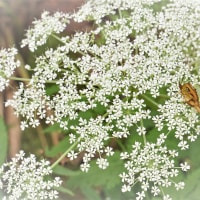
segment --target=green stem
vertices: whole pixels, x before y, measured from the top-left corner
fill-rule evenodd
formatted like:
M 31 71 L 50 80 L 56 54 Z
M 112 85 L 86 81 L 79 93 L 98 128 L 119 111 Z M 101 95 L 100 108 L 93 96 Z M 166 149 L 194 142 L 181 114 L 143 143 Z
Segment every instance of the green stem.
M 57 40 L 63 44 L 65 44 L 57 35 L 53 34 L 51 36 L 55 38 Z M 78 53 L 84 56 L 87 55 L 85 53 L 81 51 L 77 51 Z
M 10 80 L 23 81 L 28 82 L 32 79 L 27 78 L 13 77 L 9 77 Z
M 13 77 L 9 77 L 10 80 L 14 80 L 18 81 L 29 82 L 32 80 L 27 78 Z M 57 83 L 58 80 L 53 80 L 55 81 L 46 81 L 46 83 Z
M 162 98 L 170 99 L 170 97 L 168 95 L 164 94 L 160 94 L 159 97 L 164 97 Z
M 122 19 L 122 13 L 120 9 L 118 9 L 120 19 Z
M 141 95 L 141 96 L 153 104 L 157 107 L 160 105 L 157 103 L 152 99 L 146 95 L 144 94 Z
M 147 142 L 146 141 L 146 137 L 144 133 L 143 135 L 143 139 L 145 146 Z
M 117 141 L 116 139 L 117 143 L 124 153 L 126 150 L 126 149 L 123 144 L 121 140 L 117 139 Z
M 59 38 L 61 37 L 56 36 L 58 35 L 52 34 L 50 35 L 60 42 L 64 44 L 66 44 Z
M 146 138 L 145 134 L 142 134 L 144 143 L 146 146 Z M 143 120 L 141 119 L 140 123 L 142 127 L 144 127 Z
M 52 170 L 66 155 L 78 144 L 79 140 L 78 138 L 77 141 L 73 144 L 59 157 L 51 166 Z

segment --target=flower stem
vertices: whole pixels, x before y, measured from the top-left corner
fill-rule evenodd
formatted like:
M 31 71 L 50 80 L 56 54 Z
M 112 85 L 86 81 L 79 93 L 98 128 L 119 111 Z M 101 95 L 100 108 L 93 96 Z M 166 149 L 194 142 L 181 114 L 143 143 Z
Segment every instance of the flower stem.
M 146 146 L 146 142 L 147 143 L 145 134 L 142 134 L 144 143 Z M 143 128 L 144 127 L 143 120 L 141 118 L 140 124 Z
M 9 77 L 10 80 L 21 81 L 25 82 L 29 82 L 32 80 L 28 78 L 12 77 Z M 51 81 L 46 81 L 46 83 L 57 83 L 58 80 L 53 80 Z
M 28 82 L 32 79 L 27 78 L 13 77 L 9 77 L 10 80 L 23 81 Z
M 153 104 L 157 107 L 160 105 L 157 103 L 151 98 L 144 94 L 141 95 L 141 96 Z
M 58 35 L 52 34 L 50 35 L 60 42 L 64 44 L 66 44 L 59 38 L 61 37 L 56 36 Z
M 78 138 L 77 141 L 73 144 L 59 157 L 51 166 L 52 170 L 66 155 L 78 144 L 79 140 Z

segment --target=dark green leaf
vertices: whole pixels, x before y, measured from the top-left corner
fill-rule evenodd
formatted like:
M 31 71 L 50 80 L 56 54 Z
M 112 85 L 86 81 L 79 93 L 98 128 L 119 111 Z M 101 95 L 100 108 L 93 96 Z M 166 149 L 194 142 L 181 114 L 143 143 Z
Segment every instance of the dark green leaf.
M 50 96 L 51 95 L 57 93 L 59 89 L 58 85 L 54 84 L 50 86 L 49 84 L 47 88 L 46 86 L 46 94 Z
M 106 112 L 106 108 L 102 105 L 99 103 L 97 103 L 97 105 L 94 109 L 94 110 L 96 113 L 101 115 L 105 113 Z

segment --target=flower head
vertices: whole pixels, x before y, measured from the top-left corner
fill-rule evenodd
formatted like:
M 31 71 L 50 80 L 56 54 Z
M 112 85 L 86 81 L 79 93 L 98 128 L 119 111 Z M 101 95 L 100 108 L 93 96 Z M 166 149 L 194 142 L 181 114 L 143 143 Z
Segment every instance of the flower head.
M 124 184 L 122 187 L 122 192 L 130 191 L 131 187 L 137 184 L 141 185 L 142 192 L 138 194 L 138 199 L 144 199 L 145 195 L 145 191 L 149 190 L 152 194 L 154 196 L 161 194 L 160 188 L 164 187 L 168 187 L 175 184 L 176 190 L 183 189 L 185 183 L 179 182 L 181 183 L 174 183 L 171 178 L 178 176 L 178 170 L 174 162 L 174 158 L 178 155 L 177 152 L 169 150 L 164 146 L 160 144 L 159 139 L 157 144 L 151 143 L 147 143 L 143 146 L 137 142 L 133 145 L 133 149 L 130 153 L 126 153 L 126 158 L 123 153 L 121 158 L 126 160 L 125 164 L 124 166 L 127 172 L 123 172 L 120 176 Z M 187 163 L 181 164 L 181 168 L 184 172 L 190 168 Z
M 4 90 L 7 85 L 8 87 L 9 79 L 14 72 L 17 67 L 19 67 L 20 63 L 18 60 L 16 60 L 17 49 L 13 48 L 8 48 L 10 49 L 1 49 L 0 52 L 0 92 Z
M 58 192 L 54 188 L 61 186 L 61 179 L 57 177 L 53 180 L 45 180 L 46 177 L 52 173 L 51 167 L 49 166 L 49 162 L 45 160 L 37 161 L 35 155 L 31 154 L 29 157 L 25 157 L 25 153 L 21 150 L 11 161 L 2 165 L 0 172 L 0 179 L 1 177 L 0 185 L 0 189 L 4 191 L 5 199 L 18 199 L 22 200 L 33 199 L 54 199 L 58 198 Z
M 37 48 L 37 47 L 42 45 L 45 44 L 48 38 L 52 33 L 56 33 L 57 34 L 61 32 L 66 28 L 66 24 L 69 23 L 69 16 L 70 15 L 59 12 L 57 12 L 52 16 L 51 17 L 48 11 L 44 11 L 41 16 L 41 20 L 36 20 L 33 22 L 34 28 L 28 30 L 26 34 L 26 37 L 23 41 L 22 39 L 22 43 L 21 47 L 28 45 L 28 46 L 31 51 L 35 51 Z

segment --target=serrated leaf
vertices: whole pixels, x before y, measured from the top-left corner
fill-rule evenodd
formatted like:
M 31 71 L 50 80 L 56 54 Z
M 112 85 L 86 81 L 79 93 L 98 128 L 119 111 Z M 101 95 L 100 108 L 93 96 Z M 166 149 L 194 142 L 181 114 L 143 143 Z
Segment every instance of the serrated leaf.
M 3 119 L 0 116 L 0 153 L 1 151 L 0 156 L 0 166 L 4 163 L 7 155 L 8 143 L 8 137 L 6 126 Z

